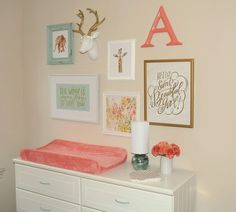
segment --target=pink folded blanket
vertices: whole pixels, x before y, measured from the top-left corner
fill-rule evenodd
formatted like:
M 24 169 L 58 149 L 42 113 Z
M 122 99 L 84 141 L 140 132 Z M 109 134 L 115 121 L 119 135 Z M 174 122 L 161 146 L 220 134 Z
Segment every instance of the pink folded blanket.
M 33 149 L 25 149 L 21 150 L 20 155 L 22 159 L 32 162 L 49 165 L 61 168 L 96 174 L 100 174 L 125 162 L 127 158 L 127 152 L 124 148 L 95 145 L 76 142 L 63 140 L 54 140 L 48 144 L 39 148 Z

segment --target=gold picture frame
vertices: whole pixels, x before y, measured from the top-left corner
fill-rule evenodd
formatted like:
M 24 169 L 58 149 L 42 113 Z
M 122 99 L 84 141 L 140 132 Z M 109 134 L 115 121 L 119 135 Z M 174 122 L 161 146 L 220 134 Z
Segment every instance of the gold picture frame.
M 144 119 L 152 125 L 157 125 L 177 127 L 194 128 L 194 59 L 190 58 L 191 59 L 173 59 L 151 60 L 145 60 L 144 63 Z

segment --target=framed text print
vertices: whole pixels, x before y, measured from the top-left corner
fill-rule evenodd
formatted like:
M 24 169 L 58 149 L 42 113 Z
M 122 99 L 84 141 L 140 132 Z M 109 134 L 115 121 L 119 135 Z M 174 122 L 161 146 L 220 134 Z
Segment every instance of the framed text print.
M 169 126 L 184 127 L 193 128 L 194 110 L 194 96 L 194 59 L 170 59 L 168 60 L 144 60 L 144 113 L 145 119 L 153 125 L 160 125 Z
M 49 81 L 50 103 L 50 113 L 52 118 L 62 119 L 69 120 L 78 121 L 98 123 L 98 76 L 96 75 L 49 75 Z
M 106 134 L 116 135 L 123 136 L 130 136 L 131 134 L 131 122 L 135 120 L 139 120 L 140 116 L 140 97 L 138 93 L 116 92 L 104 92 L 103 97 L 103 132 Z
M 54 65 L 55 64 L 71 64 L 74 62 L 73 59 L 73 40 L 72 23 L 66 23 L 68 24 L 63 24 L 53 25 L 47 26 L 47 58 L 48 64 Z

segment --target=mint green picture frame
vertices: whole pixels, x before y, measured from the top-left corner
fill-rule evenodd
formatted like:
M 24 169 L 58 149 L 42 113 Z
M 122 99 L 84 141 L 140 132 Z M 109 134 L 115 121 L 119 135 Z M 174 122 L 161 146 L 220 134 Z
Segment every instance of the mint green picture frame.
M 73 28 L 73 24 L 71 23 L 67 23 L 63 24 L 51 25 L 47 26 L 47 64 L 52 65 L 69 64 L 73 64 L 74 62 L 74 38 L 72 30 Z

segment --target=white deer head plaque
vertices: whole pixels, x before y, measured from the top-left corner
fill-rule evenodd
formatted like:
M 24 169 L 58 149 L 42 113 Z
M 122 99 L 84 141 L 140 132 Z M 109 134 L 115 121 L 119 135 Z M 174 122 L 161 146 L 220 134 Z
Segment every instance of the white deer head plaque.
M 98 53 L 97 45 L 95 39 L 99 36 L 99 32 L 97 30 L 98 26 L 102 24 L 105 20 L 105 18 L 103 18 L 100 22 L 99 19 L 98 14 L 96 10 L 93 10 L 89 8 L 86 9 L 91 13 L 95 15 L 96 19 L 95 23 L 91 26 L 87 33 L 84 33 L 82 29 L 82 26 L 84 22 L 84 15 L 82 11 L 80 9 L 77 15 L 80 19 L 80 23 L 77 23 L 78 27 L 80 27 L 76 30 L 74 30 L 72 31 L 81 34 L 81 42 L 80 53 L 82 53 L 83 54 L 88 52 L 89 58 L 94 60 L 97 59 Z

